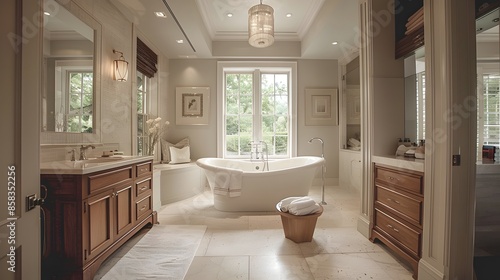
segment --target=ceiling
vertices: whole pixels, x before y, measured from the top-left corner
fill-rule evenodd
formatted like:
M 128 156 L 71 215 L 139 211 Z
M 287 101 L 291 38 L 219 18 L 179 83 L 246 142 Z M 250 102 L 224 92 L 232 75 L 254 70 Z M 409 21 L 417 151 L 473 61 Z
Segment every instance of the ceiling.
M 131 22 L 135 23 L 139 31 L 161 52 L 170 59 L 181 58 L 268 58 L 339 59 L 349 54 L 355 47 L 354 40 L 358 29 L 358 1 L 346 0 L 265 0 L 262 2 L 273 7 L 275 12 L 275 44 L 267 48 L 254 48 L 249 45 L 247 39 L 248 34 L 247 29 L 248 9 L 254 5 L 259 4 L 259 0 L 110 0 Z M 162 12 L 166 14 L 166 18 L 155 17 L 155 12 Z M 180 45 L 176 40 L 184 40 Z M 227 17 L 230 12 L 233 17 Z M 335 40 L 338 45 L 332 45 Z

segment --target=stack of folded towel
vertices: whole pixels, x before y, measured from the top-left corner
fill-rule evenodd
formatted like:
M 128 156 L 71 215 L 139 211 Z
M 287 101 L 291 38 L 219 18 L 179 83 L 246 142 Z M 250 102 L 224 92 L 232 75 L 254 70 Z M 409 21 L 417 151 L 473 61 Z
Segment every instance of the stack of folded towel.
M 320 205 L 315 202 L 312 198 L 306 196 L 304 197 L 289 197 L 282 200 L 278 203 L 279 209 L 283 212 L 287 212 L 294 215 L 305 215 L 312 214 L 317 212 L 321 209 Z

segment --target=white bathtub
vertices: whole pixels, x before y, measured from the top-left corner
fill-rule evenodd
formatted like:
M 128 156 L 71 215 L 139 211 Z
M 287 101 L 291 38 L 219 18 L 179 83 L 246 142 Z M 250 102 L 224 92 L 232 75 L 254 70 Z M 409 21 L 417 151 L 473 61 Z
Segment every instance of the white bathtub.
M 204 158 L 200 159 L 196 162 L 204 171 L 212 191 L 215 189 L 216 174 L 222 170 L 242 170 L 241 195 L 236 197 L 214 194 L 214 206 L 217 210 L 226 211 L 276 211 L 275 205 L 284 198 L 292 196 L 304 196 L 308 195 L 310 187 L 318 169 L 323 164 L 324 159 L 320 157 L 312 157 L 308 156 L 279 160 L 269 161 L 269 171 L 262 171 L 263 167 L 263 163 L 240 160 L 232 160 L 216 158 Z

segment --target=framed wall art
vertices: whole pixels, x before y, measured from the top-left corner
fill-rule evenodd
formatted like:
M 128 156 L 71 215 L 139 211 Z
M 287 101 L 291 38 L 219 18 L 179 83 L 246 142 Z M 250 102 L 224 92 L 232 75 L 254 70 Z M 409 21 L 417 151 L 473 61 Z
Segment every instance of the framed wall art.
M 176 87 L 176 125 L 208 125 L 210 106 L 210 92 L 209 87 Z
M 338 89 L 306 89 L 305 92 L 305 106 L 306 104 L 305 113 L 305 125 L 312 126 L 329 126 L 329 125 L 333 126 L 338 125 Z

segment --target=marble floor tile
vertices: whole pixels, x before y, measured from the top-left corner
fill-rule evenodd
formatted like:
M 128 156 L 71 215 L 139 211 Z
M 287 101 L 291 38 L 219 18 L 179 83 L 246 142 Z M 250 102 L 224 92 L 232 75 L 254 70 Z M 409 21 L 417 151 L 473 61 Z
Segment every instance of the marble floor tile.
M 316 280 L 330 279 L 341 280 L 366 279 L 375 280 L 388 280 L 390 279 L 399 280 L 399 278 L 393 278 L 385 271 L 383 267 L 378 265 L 378 263 L 371 258 L 368 253 L 351 253 L 347 254 L 320 254 L 305 258 L 315 279 Z
M 297 254 L 302 254 L 299 245 L 290 240 L 284 238 L 284 234 L 282 229 L 264 229 L 260 230 L 214 230 L 206 252 L 206 256 L 226 256 L 249 255 L 274 255 Z
M 279 280 L 314 280 L 314 278 L 305 259 L 300 255 L 273 255 L 269 256 L 250 256 L 250 280 L 274 279 Z
M 249 279 L 249 256 L 213 257 L 208 257 L 196 256 L 193 261 L 185 276 L 184 280 L 203 280 L 201 279 L 210 280 L 226 280 Z

